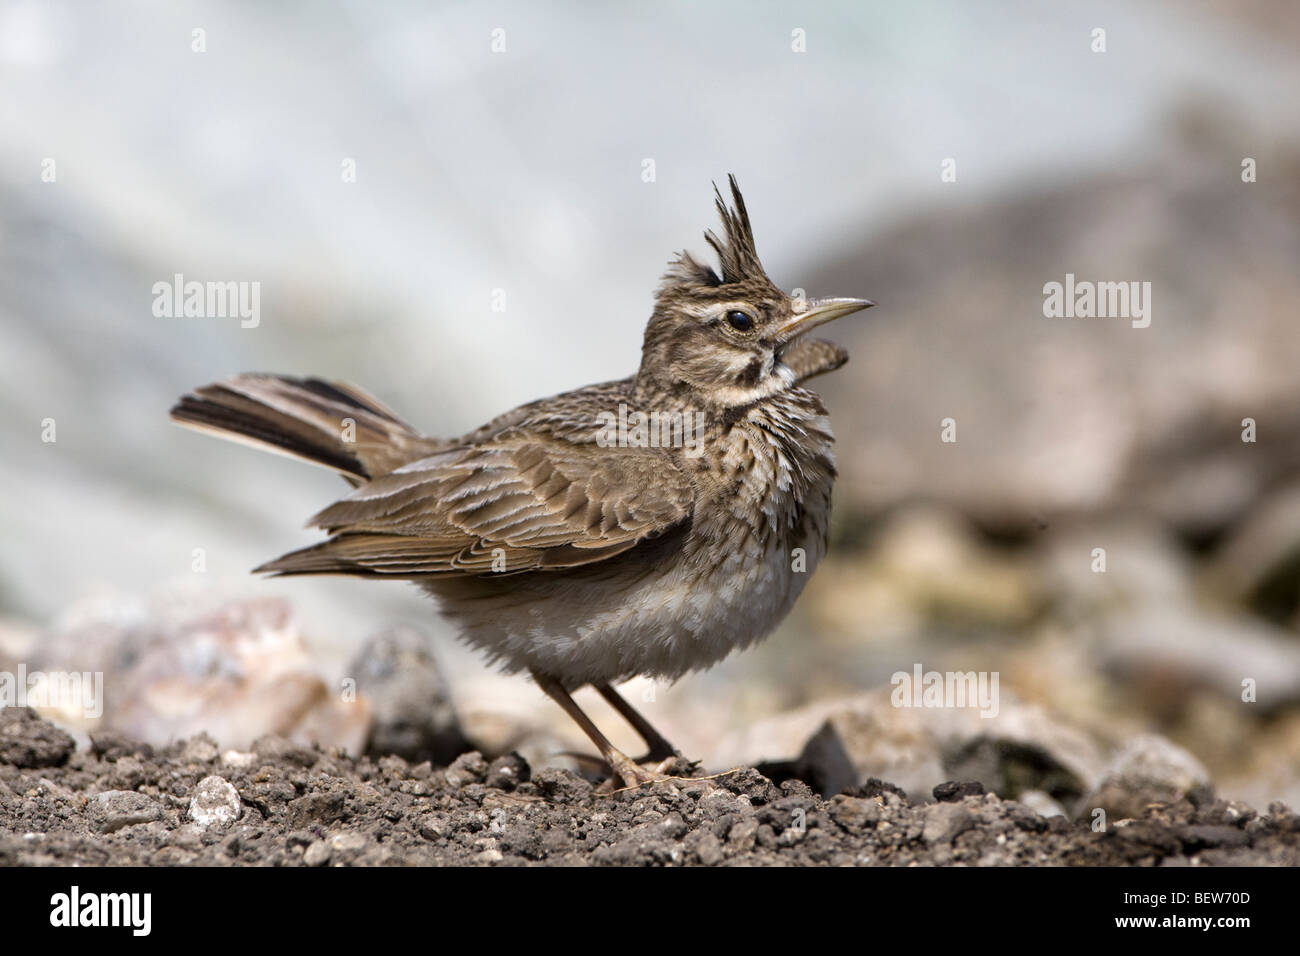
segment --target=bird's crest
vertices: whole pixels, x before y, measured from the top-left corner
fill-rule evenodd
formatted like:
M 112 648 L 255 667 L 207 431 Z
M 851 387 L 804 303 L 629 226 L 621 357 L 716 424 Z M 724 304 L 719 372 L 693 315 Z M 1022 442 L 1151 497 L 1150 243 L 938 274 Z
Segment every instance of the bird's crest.
M 715 288 L 721 285 L 759 279 L 767 281 L 767 276 L 759 260 L 746 207 L 734 175 L 728 176 L 734 207 L 729 207 L 715 182 L 715 202 L 724 227 L 721 237 L 712 230 L 705 230 L 705 239 L 718 255 L 721 276 L 709 265 L 701 262 L 684 250 L 670 263 L 660 290 L 700 291 Z

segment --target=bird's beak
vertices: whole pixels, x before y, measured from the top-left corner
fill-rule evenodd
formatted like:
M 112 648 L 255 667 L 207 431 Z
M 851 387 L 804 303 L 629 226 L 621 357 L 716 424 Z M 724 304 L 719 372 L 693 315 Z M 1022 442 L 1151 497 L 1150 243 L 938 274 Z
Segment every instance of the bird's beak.
M 806 300 L 802 311 L 797 311 L 795 315 L 779 329 L 777 334 L 781 341 L 785 342 L 803 334 L 815 327 L 846 315 L 872 307 L 875 303 L 871 300 L 855 298 L 822 298 Z

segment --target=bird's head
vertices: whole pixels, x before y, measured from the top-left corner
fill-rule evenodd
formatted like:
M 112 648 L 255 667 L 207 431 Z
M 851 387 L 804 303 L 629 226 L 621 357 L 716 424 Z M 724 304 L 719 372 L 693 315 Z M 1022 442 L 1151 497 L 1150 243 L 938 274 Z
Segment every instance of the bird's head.
M 701 403 L 731 407 L 748 405 L 793 386 L 796 376 L 781 361 L 784 351 L 809 330 L 828 321 L 872 306 L 872 301 L 852 298 L 796 299 L 786 294 L 768 278 L 758 257 L 744 201 L 733 176 L 728 178 L 735 207 L 729 208 L 715 186 L 716 203 L 723 222 L 722 236 L 707 230 L 704 237 L 719 257 L 720 272 L 683 251 L 670 265 L 657 292 L 654 311 L 646 327 L 638 384 L 667 395 L 688 392 Z

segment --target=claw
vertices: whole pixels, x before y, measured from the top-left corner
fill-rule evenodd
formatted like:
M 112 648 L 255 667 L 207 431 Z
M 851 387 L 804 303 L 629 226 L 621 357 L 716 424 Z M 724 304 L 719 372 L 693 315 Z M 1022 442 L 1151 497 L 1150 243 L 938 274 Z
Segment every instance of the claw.
M 681 780 L 690 779 L 687 775 L 694 765 L 675 755 L 667 758 L 649 767 L 625 757 L 621 760 L 604 761 L 611 775 L 598 789 L 603 793 L 617 792 L 621 789 L 636 789 L 647 784 L 673 780 Z
M 625 788 L 632 788 L 648 783 L 669 779 L 680 779 L 694 766 L 676 754 L 658 760 L 650 758 L 616 760 L 612 762 L 596 755 L 572 751 L 560 751 L 555 755 L 571 758 L 586 770 L 594 772 L 604 772 L 612 780 L 620 780 Z M 645 764 L 654 764 L 650 768 Z

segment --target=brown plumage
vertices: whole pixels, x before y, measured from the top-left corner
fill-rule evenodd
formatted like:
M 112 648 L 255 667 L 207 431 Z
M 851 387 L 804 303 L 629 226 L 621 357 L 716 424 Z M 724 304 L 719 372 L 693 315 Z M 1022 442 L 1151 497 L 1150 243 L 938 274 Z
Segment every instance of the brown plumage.
M 683 252 L 670 265 L 657 292 L 637 375 L 522 405 L 463 437 L 443 440 L 422 436 L 370 395 L 350 385 L 263 375 L 242 375 L 184 396 L 171 413 L 177 422 L 285 452 L 337 470 L 357 487 L 311 519 L 329 539 L 264 564 L 258 571 L 287 575 L 331 573 L 416 580 L 434 595 L 468 641 L 509 670 L 527 670 L 583 727 L 623 782 L 647 780 L 647 772 L 613 748 L 568 698 L 568 690 L 589 682 L 614 703 L 613 682 L 637 674 L 674 678 L 764 636 L 788 610 L 825 549 L 833 467 L 829 423 L 819 398 L 802 383 L 844 364 L 848 355 L 834 344 L 802 337 L 808 328 L 871 305 L 863 299 L 792 300 L 769 280 L 759 260 L 747 211 L 733 177 L 731 208 L 716 194 L 723 234 L 705 233 L 719 260 L 719 272 Z M 667 743 L 620 698 L 617 705 L 661 758 Z M 663 432 L 615 428 L 627 420 L 662 423 Z

